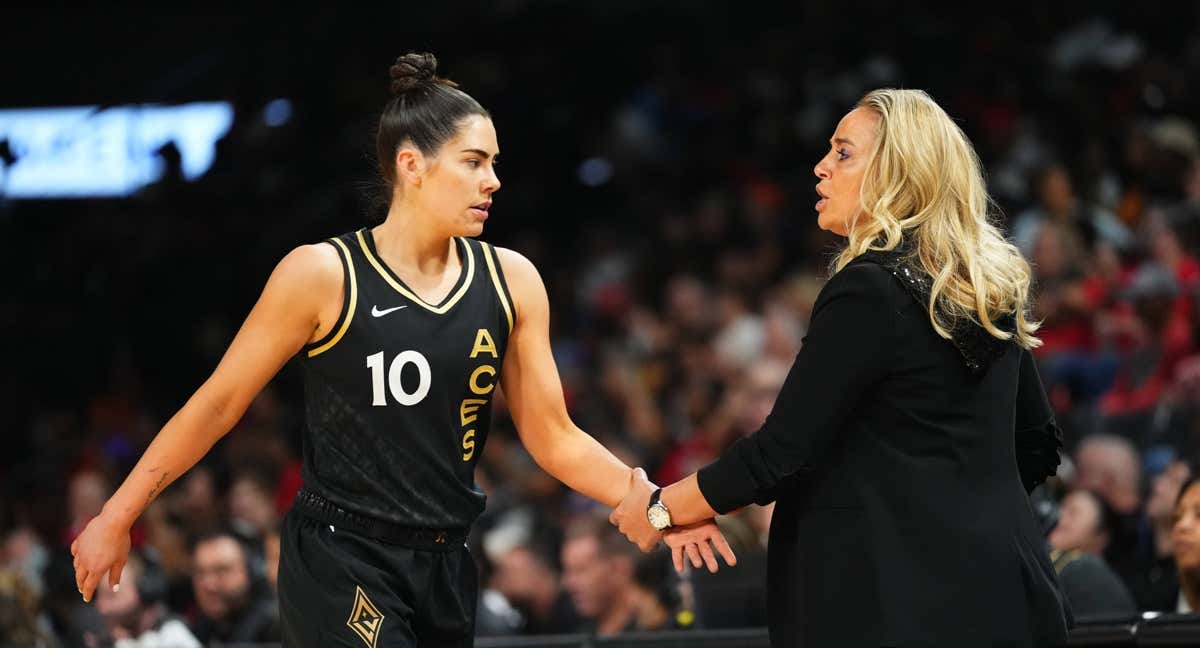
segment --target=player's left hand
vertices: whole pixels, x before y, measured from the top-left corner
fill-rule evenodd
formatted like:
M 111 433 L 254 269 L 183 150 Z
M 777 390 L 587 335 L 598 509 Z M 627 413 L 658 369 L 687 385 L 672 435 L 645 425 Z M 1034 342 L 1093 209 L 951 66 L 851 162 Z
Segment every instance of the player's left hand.
M 624 535 L 644 552 L 650 552 L 656 547 L 661 539 L 662 534 L 651 526 L 646 514 L 650 498 L 656 487 L 648 478 L 644 470 L 636 467 L 631 475 L 629 488 L 624 498 L 609 517 L 611 523 L 617 526 Z

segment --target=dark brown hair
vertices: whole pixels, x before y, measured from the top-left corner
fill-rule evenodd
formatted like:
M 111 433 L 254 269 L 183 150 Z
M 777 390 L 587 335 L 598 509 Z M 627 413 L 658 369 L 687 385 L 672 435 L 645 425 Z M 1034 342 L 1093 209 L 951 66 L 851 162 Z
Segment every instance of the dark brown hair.
M 393 97 L 386 105 L 380 118 L 376 138 L 376 150 L 380 174 L 389 188 L 388 201 L 396 183 L 394 155 L 403 144 L 409 143 L 426 155 L 434 155 L 443 144 L 457 133 L 463 119 L 472 115 L 480 115 L 490 119 L 490 114 L 472 97 L 459 89 L 455 82 L 437 76 L 437 61 L 435 55 L 427 53 L 405 53 L 390 68 L 390 87 Z

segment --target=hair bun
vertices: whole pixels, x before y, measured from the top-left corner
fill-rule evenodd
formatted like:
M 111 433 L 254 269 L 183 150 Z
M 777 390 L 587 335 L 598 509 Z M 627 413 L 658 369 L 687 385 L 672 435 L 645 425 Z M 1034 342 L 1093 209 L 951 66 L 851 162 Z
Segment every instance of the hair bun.
M 436 82 L 437 60 L 433 54 L 426 52 L 420 53 L 409 53 L 399 57 L 389 70 L 391 81 L 390 86 L 393 96 L 399 96 L 419 87 Z

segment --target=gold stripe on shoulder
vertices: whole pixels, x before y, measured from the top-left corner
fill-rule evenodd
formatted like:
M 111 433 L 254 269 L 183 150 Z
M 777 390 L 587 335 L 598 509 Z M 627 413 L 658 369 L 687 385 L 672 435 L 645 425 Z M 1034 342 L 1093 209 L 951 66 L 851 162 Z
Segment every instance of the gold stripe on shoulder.
M 365 240 L 362 230 L 358 230 L 357 237 L 361 248 L 365 256 L 383 279 L 394 289 L 403 296 L 418 305 L 436 314 L 444 314 L 448 311 L 464 296 L 471 286 L 474 273 L 474 256 L 470 245 L 463 241 L 467 267 L 462 285 L 453 297 L 440 306 L 434 306 L 425 301 L 393 278 L 380 261 L 372 252 Z
M 514 322 L 511 308 L 500 280 L 497 268 L 498 259 L 493 259 L 493 253 L 490 245 L 481 241 L 479 242 L 494 285 L 507 319 L 509 332 L 511 334 Z
M 357 297 L 357 284 L 354 264 L 348 248 L 340 239 L 334 238 L 329 240 L 334 243 L 345 260 L 349 281 L 348 308 L 344 319 L 335 336 L 327 342 L 319 347 L 311 350 L 307 353 L 307 357 L 312 358 L 335 346 L 345 334 L 356 311 Z

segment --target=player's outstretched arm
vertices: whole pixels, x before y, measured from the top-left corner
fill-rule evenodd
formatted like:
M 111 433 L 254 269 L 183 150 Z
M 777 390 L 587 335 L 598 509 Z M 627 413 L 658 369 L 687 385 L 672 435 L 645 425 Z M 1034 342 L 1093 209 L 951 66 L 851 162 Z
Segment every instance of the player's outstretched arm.
M 614 508 L 620 502 L 630 487 L 632 470 L 594 439 L 575 425 L 568 416 L 559 375 L 551 351 L 549 335 L 549 305 L 546 290 L 539 274 L 531 262 L 523 256 L 510 250 L 497 248 L 497 253 L 516 307 L 516 316 L 502 370 L 501 383 L 521 440 L 539 466 L 572 489 Z
M 636 500 L 642 508 L 636 514 L 643 524 L 621 529 L 631 540 L 645 551 L 652 549 L 662 536 L 645 521 L 645 506 L 653 487 L 641 469 L 632 470 L 571 421 L 566 408 L 559 376 L 550 350 L 549 331 L 549 304 L 544 284 L 532 263 L 516 252 L 498 248 L 498 255 L 517 307 L 517 318 L 510 338 L 501 379 L 513 418 L 523 443 L 541 467 L 571 488 L 616 509 L 622 503 L 626 509 Z M 716 525 L 709 521 L 684 529 L 677 529 L 671 546 L 678 565 L 686 554 L 698 568 L 700 559 L 715 571 L 716 562 L 708 545 L 712 543 L 731 566 L 736 560 Z
M 286 362 L 300 350 L 324 326 L 329 328 L 339 309 L 343 275 L 336 251 L 327 245 L 308 245 L 293 250 L 276 266 L 261 295 L 214 372 L 155 437 L 127 478 L 72 544 L 77 585 L 85 601 L 89 601 L 104 575 L 114 587 L 118 584 L 130 548 L 129 529 L 140 514 L 159 493 L 193 465 L 238 421 L 251 401 Z

